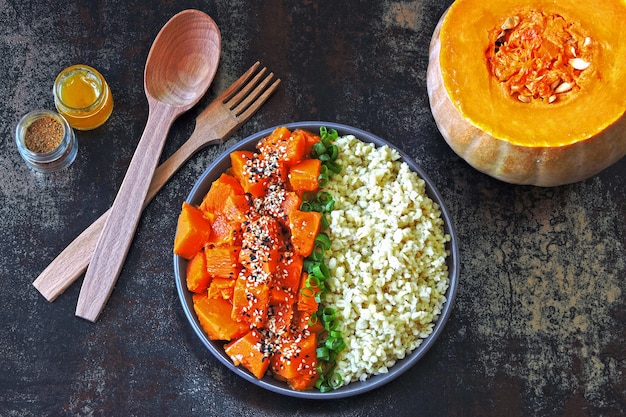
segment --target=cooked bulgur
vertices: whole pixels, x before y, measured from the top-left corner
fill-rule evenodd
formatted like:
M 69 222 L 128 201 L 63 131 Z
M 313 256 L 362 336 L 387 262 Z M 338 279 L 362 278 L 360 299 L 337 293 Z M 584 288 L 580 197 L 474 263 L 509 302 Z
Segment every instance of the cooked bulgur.
M 336 370 L 342 377 L 344 385 L 373 375 L 387 372 L 394 363 L 415 349 L 432 331 L 445 301 L 445 293 L 449 285 L 445 244 L 451 238 L 444 233 L 440 209 L 426 194 L 424 181 L 403 162 L 396 150 L 362 142 L 351 135 L 338 138 L 335 142 L 341 151 L 338 160 L 342 167 L 342 172 L 334 176 L 324 189 L 333 195 L 335 206 L 331 214 L 329 235 L 333 244 L 326 260 L 331 274 L 327 304 L 335 308 L 341 322 L 340 328 L 347 346 L 338 356 Z

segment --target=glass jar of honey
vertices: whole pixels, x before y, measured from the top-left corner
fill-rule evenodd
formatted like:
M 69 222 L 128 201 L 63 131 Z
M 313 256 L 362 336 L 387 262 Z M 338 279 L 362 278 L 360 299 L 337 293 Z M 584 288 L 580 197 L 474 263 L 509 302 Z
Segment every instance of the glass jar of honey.
M 107 121 L 112 112 L 113 102 L 111 91 L 104 77 L 95 69 L 86 65 L 73 65 L 60 72 L 55 81 L 53 89 L 55 105 L 59 113 L 64 116 L 72 127 L 78 130 L 89 130 L 97 128 Z

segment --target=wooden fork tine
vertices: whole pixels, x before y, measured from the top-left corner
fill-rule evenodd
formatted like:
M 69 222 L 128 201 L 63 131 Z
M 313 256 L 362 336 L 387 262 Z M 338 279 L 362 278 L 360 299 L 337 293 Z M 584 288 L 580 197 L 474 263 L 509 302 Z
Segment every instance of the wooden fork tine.
M 260 65 L 260 61 L 257 61 L 243 74 L 225 90 L 219 95 L 217 99 L 224 103 L 228 101 L 240 90 L 241 86 L 245 84 Z
M 245 111 L 254 100 L 263 92 L 270 82 L 273 77 L 273 73 L 269 73 L 259 84 L 257 77 L 255 77 L 254 84 L 251 82 L 246 85 L 246 93 L 245 97 L 238 97 L 240 101 L 235 104 L 236 105 L 229 106 L 232 112 L 237 116 Z
M 242 100 L 244 100 L 255 87 L 259 82 L 259 81 L 264 75 L 267 70 L 264 66 L 253 78 L 248 81 L 245 85 L 241 86 L 237 93 L 225 103 L 228 108 L 232 110 L 240 104 Z
M 281 80 L 277 78 L 268 88 L 267 86 L 273 77 L 273 73 L 270 73 L 263 81 L 262 83 L 257 86 L 252 94 L 234 110 L 236 116 L 240 121 L 242 123 L 255 113 L 257 110 L 269 97 L 277 88 Z

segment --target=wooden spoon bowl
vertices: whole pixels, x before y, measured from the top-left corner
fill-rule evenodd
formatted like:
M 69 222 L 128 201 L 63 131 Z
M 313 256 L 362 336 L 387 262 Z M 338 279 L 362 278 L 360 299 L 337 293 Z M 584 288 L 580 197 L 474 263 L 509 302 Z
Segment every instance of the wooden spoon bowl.
M 193 106 L 204 94 L 213 78 L 219 62 L 219 54 L 213 53 L 220 50 L 220 36 L 213 21 L 208 19 L 205 14 L 196 10 L 187 10 L 174 16 L 157 36 L 154 42 L 159 48 L 152 48 L 148 56 L 144 76 L 144 86 L 147 96 L 163 103 L 186 110 Z

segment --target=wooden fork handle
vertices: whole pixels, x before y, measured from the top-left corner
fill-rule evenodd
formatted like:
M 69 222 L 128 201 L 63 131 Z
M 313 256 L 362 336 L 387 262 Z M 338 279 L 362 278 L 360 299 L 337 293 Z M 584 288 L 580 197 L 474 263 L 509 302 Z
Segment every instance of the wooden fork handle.
M 97 243 L 98 239 L 110 212 L 110 208 L 79 235 L 45 268 L 33 283 L 34 287 L 51 303 L 62 293 L 86 271 Z M 217 138 L 210 141 L 203 140 L 202 136 L 204 136 L 211 130 L 206 127 L 212 125 L 211 121 L 202 119 L 199 116 L 196 122 L 196 128 L 187 141 L 173 154 L 155 170 L 143 207 L 144 209 L 158 192 L 169 180 L 199 149 L 198 144 L 203 143 L 203 147 L 213 144 L 222 143 L 232 132 L 225 137 Z

